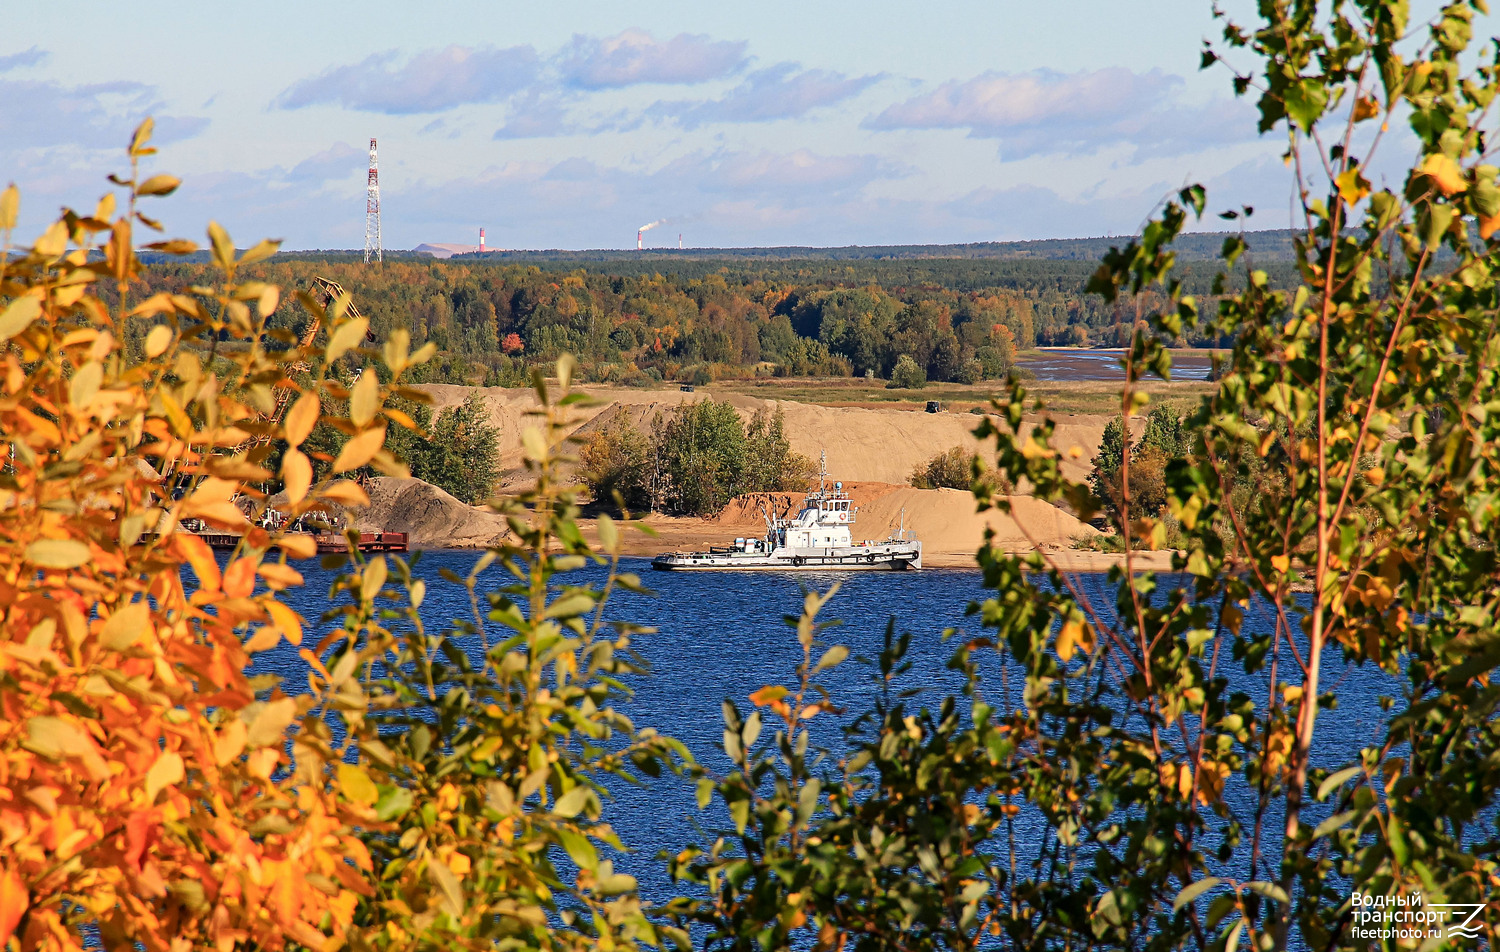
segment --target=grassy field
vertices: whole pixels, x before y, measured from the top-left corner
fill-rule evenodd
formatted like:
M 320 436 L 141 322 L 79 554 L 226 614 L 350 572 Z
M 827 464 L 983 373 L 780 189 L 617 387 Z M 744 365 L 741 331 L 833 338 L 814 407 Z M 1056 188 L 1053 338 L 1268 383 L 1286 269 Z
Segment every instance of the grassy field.
M 1004 381 L 986 381 L 972 385 L 944 383 L 931 384 L 920 390 L 886 389 L 883 382 L 844 378 L 763 378 L 721 381 L 696 388 L 706 394 L 734 393 L 770 400 L 785 400 L 829 406 L 864 406 L 922 411 L 929 400 L 941 401 L 944 410 L 963 412 L 975 407 L 988 407 L 992 398 L 1005 392 Z M 1028 403 L 1040 397 L 1054 413 L 1107 414 L 1120 412 L 1120 383 L 1115 381 L 1034 381 L 1026 384 Z M 1152 403 L 1167 403 L 1180 413 L 1195 406 L 1214 386 L 1204 381 L 1169 383 L 1154 379 L 1140 384 L 1152 397 Z

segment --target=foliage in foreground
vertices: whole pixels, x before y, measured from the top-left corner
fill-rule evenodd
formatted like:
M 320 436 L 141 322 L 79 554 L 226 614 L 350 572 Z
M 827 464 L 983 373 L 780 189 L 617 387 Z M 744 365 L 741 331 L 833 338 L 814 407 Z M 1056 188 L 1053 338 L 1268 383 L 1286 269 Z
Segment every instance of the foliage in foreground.
M 14 259 L 0 254 L 0 451 L 6 460 L 0 482 L 0 949 L 84 949 L 93 930 L 107 949 L 394 949 L 475 947 L 630 948 L 678 934 L 647 921 L 632 878 L 616 873 L 597 845 L 618 843 L 600 812 L 599 777 L 681 766 L 687 752 L 617 713 L 635 628 L 603 621 L 606 592 L 636 580 L 609 570 L 601 584 L 558 584 L 553 576 L 595 559 L 578 534 L 571 488 L 556 479 L 563 423 L 576 395 L 549 403 L 524 440 L 535 487 L 508 505 L 513 541 L 487 554 L 467 580 L 475 619 L 433 631 L 419 613 L 427 587 L 405 562 L 379 557 L 353 565 L 330 592 L 330 631 L 314 644 L 282 595 L 303 581 L 290 559 L 314 556 L 311 537 L 255 529 L 236 503 L 248 496 L 258 517 L 267 482 L 282 485 L 293 518 L 369 501 L 347 474 L 368 466 L 399 477 L 407 470 L 385 447 L 388 427 L 416 425 L 396 404 L 423 399 L 400 382 L 433 348 L 410 353 L 404 332 L 367 350 L 365 321 L 302 296 L 328 329 L 325 342 L 302 347 L 265 325 L 281 304 L 281 289 L 240 275 L 275 250 L 270 242 L 238 254 L 226 233 L 209 225 L 218 283 L 135 301 L 137 230 L 156 227 L 135 203 L 174 190 L 175 178 L 134 174 L 138 160 L 152 154 L 149 120 L 132 141 L 123 210 L 108 195 L 89 217 L 68 213 Z M 301 649 L 306 685 L 246 676 L 251 660 L 286 643 Z M 179 524 L 187 517 L 241 537 L 225 562 Z M 13 187 L 0 195 L 0 230 L 8 246 L 20 196 Z M 317 450 L 307 439 L 320 424 L 346 436 L 336 456 Z M 483 592 L 476 576 L 492 563 L 510 580 Z M 191 253 L 192 243 L 176 239 L 147 246 L 170 254 Z M 127 356 L 119 342 L 138 328 L 139 354 Z M 600 521 L 606 549 L 619 534 Z M 97 293 L 108 283 L 113 310 Z

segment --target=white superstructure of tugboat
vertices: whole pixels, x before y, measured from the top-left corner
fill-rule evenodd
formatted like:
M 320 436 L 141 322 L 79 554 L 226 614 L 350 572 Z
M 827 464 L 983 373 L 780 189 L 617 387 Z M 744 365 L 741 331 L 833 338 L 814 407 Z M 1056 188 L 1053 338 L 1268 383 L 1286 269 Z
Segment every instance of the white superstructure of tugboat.
M 921 569 L 921 542 L 903 528 L 885 541 L 854 542 L 851 531 L 858 511 L 839 481 L 827 488 L 826 453 L 821 462 L 818 488 L 808 493 L 798 514 L 790 519 L 765 513 L 767 532 L 763 538 L 736 538 L 731 545 L 712 547 L 707 551 L 662 553 L 651 562 L 655 570 L 899 570 Z

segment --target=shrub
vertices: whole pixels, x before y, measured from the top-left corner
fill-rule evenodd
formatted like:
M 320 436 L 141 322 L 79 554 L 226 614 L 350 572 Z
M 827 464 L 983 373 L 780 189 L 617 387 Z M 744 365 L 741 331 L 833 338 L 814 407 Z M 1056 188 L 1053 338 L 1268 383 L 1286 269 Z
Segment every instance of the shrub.
M 903 354 L 898 359 L 892 371 L 888 388 L 905 389 L 920 389 L 925 387 L 927 382 L 926 371 L 909 355 Z
M 650 507 L 649 483 L 652 447 L 645 435 L 622 413 L 609 420 L 603 428 L 589 437 L 580 454 L 580 476 L 596 502 L 606 503 L 614 499 L 617 492 L 627 510 L 642 511 Z
M 921 489 L 951 488 L 969 491 L 977 482 L 999 492 L 1010 492 L 1009 488 L 994 470 L 984 465 L 978 456 L 961 446 L 955 446 L 944 452 L 937 454 L 916 468 L 908 479 L 913 487 Z M 976 478 L 975 472 L 976 466 L 979 471 Z

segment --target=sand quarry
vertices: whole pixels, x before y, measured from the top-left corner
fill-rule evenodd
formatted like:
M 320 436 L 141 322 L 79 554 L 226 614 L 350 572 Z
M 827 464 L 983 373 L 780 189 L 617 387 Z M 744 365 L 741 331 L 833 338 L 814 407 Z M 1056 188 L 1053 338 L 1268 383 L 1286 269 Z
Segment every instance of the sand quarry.
M 917 490 L 907 483 L 914 468 L 957 445 L 977 453 L 985 450 L 971 434 L 979 419 L 970 413 L 924 413 L 919 409 L 834 407 L 717 394 L 748 418 L 762 408 L 781 409 L 792 448 L 813 461 L 826 452 L 829 472 L 844 483 L 859 508 L 855 539 L 883 539 L 903 523 L 922 540 L 926 566 L 972 566 L 987 527 L 1006 551 L 1043 550 L 1063 568 L 1085 571 L 1107 567 L 1120 557 L 1070 548 L 1076 539 L 1099 533 L 1063 510 L 1026 495 L 1010 496 L 1011 512 L 976 512 L 973 497 L 959 489 Z M 468 506 L 438 488 L 417 480 L 380 478 L 371 486 L 371 508 L 358 516 L 361 527 L 408 532 L 416 548 L 483 547 L 505 535 L 504 519 L 485 509 Z M 637 555 L 716 544 L 741 536 L 759 536 L 764 532 L 763 509 L 781 510 L 800 501 L 800 495 L 781 493 L 740 497 L 713 519 L 677 518 L 653 514 L 643 520 L 659 534 L 626 533 L 626 553 Z M 518 489 L 525 477 L 521 462 L 521 436 L 538 404 L 531 390 L 424 385 L 437 410 L 462 403 L 471 393 L 478 393 L 499 436 L 502 458 L 502 491 Z M 574 409 L 570 430 L 581 440 L 623 413 L 644 430 L 680 403 L 705 399 L 710 394 L 586 387 L 594 405 Z M 1086 478 L 1108 417 L 1075 415 L 1058 417 L 1054 445 L 1063 450 L 1063 469 L 1071 479 Z M 1141 566 L 1165 567 L 1166 553 L 1153 553 L 1136 559 Z

